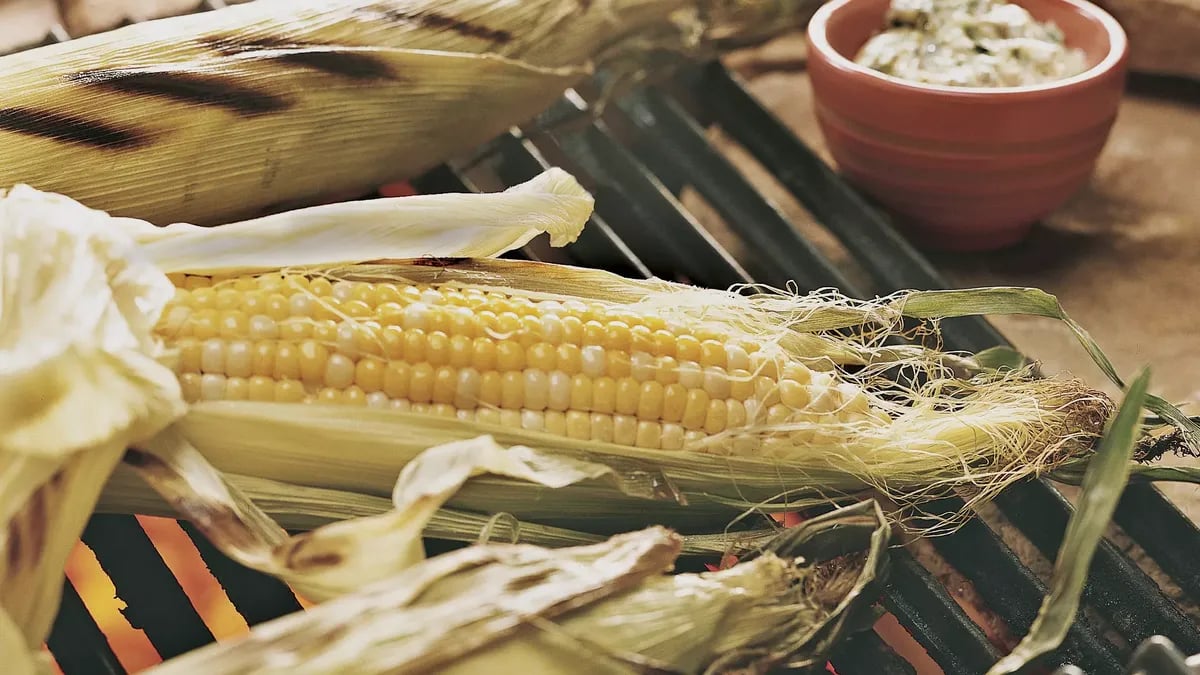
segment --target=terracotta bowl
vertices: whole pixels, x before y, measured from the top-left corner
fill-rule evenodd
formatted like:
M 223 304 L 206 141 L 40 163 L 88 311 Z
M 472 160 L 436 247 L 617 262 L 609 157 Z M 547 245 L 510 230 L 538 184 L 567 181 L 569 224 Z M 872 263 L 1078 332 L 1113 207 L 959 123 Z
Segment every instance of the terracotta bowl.
M 1035 222 L 1059 207 L 1087 182 L 1115 120 L 1125 80 L 1128 39 L 1114 17 L 1084 0 L 1014 0 L 1040 21 L 1054 21 L 1065 33 L 1067 45 L 1084 50 L 1091 68 L 1078 76 L 1042 85 L 1005 88 L 965 88 L 912 83 L 853 63 L 861 46 L 882 27 L 889 0 L 831 0 L 817 11 L 808 27 L 809 69 L 818 120 L 832 154 L 844 176 L 888 209 L 917 243 L 946 250 L 988 250 L 1023 240 Z

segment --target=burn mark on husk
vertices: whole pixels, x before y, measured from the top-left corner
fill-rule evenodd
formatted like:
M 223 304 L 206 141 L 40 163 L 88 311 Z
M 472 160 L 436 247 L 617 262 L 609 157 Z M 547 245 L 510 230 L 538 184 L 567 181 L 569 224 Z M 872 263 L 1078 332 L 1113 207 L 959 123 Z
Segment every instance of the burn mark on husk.
M 8 526 L 7 539 L 6 543 L 7 549 L 6 553 L 8 570 L 15 571 L 19 570 L 23 552 L 23 542 L 20 524 L 20 519 L 13 519 Z
M 413 266 L 420 266 L 440 268 L 447 268 L 456 267 L 472 260 L 472 258 L 466 257 L 423 257 L 412 260 Z
M 466 36 L 501 44 L 510 42 L 513 38 L 512 33 L 506 30 L 492 28 L 474 23 L 470 21 L 431 10 L 411 11 L 396 9 L 388 9 L 384 13 L 389 20 L 415 23 L 424 27 L 447 30 Z
M 149 135 L 143 132 L 77 116 L 22 107 L 0 108 L 0 130 L 68 143 L 107 149 L 134 149 L 147 145 L 150 141 Z
M 246 55 L 268 61 L 288 64 L 352 80 L 400 79 L 387 63 L 371 53 L 347 48 L 343 46 L 309 42 L 298 42 L 281 38 L 266 36 L 247 38 L 231 36 L 218 36 L 201 40 L 206 47 L 225 55 Z
M 314 543 L 313 534 L 310 532 L 297 535 L 292 540 L 283 553 L 285 564 L 288 568 L 298 572 L 305 572 L 325 568 L 334 567 L 342 563 L 344 557 L 336 551 L 330 550 L 309 551 L 314 547 L 319 546 L 320 542 Z
M 42 556 L 45 543 L 45 536 L 49 523 L 47 508 L 47 491 L 53 489 L 47 484 L 43 484 L 30 495 L 29 500 L 17 513 L 8 524 L 6 542 L 6 554 L 7 566 L 10 574 L 21 571 L 24 563 L 36 565 Z
M 129 447 L 125 452 L 122 459 L 123 463 L 136 468 L 143 468 L 162 464 L 161 460 L 155 458 L 143 451 Z
M 183 103 L 221 108 L 242 116 L 253 116 L 287 110 L 292 104 L 288 99 L 280 95 L 238 83 L 232 76 L 204 74 L 179 71 L 157 71 L 112 69 L 76 72 L 65 77 L 68 82 L 88 87 L 128 94 L 163 98 Z

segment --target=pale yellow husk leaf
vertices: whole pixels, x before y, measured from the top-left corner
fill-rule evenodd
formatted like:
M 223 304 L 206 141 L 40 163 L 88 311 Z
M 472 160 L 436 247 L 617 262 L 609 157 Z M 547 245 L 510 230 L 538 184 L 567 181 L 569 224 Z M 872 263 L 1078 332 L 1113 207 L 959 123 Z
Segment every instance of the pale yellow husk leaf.
M 575 242 L 592 212 L 595 200 L 568 172 L 552 167 L 530 180 L 498 193 L 421 195 L 398 198 L 344 202 L 290 211 L 213 228 L 182 223 L 159 227 L 137 219 L 115 218 L 111 221 L 139 242 L 145 255 L 166 273 L 202 269 L 207 273 L 300 267 L 358 262 L 382 256 L 483 257 L 497 256 L 525 245 L 535 237 L 546 233 L 551 246 L 560 247 Z
M 127 444 L 153 435 L 185 412 L 178 383 L 169 368 L 157 361 L 164 355 L 151 330 L 175 290 L 162 273 L 140 256 L 135 244 L 106 225 L 107 218 L 71 202 L 48 202 L 0 193 L 0 525 L 0 606 L 21 632 L 28 649 L 38 648 L 46 636 L 59 603 L 63 566 L 82 530 L 106 478 L 121 457 Z

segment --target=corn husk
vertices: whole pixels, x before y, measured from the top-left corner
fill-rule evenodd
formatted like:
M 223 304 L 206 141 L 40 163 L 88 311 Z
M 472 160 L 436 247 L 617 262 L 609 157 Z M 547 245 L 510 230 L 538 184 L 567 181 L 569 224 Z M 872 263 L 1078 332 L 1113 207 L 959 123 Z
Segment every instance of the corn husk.
M 62 197 L 20 186 L 0 194 L 0 518 L 0 606 L 31 649 L 43 643 L 58 605 L 64 562 L 80 534 L 110 473 L 132 443 L 151 440 L 186 411 L 179 385 L 168 364 L 171 356 L 151 332 L 175 288 L 146 254 L 179 261 L 206 254 L 209 261 L 240 260 L 240 244 L 253 244 L 269 257 L 291 246 L 290 258 L 315 248 L 348 261 L 374 255 L 381 245 L 410 255 L 475 253 L 496 254 L 547 230 L 557 242 L 572 241 L 590 214 L 591 199 L 568 175 L 553 172 L 499 195 L 454 196 L 310 210 L 255 225 L 241 242 L 225 237 L 215 241 L 205 231 L 188 226 L 156 230 L 145 223 L 115 219 Z M 451 221 L 456 211 L 462 218 L 445 234 L 427 224 Z M 347 228 L 335 239 L 330 228 L 344 219 Z
M 0 82 L 6 97 L 0 116 L 0 185 L 27 183 L 43 190 L 65 193 L 94 208 L 164 224 L 178 221 L 207 225 L 255 216 L 269 208 L 325 194 L 364 193 L 385 182 L 409 177 L 470 150 L 542 111 L 591 71 L 594 61 L 621 58 L 644 66 L 634 55 L 658 48 L 701 57 L 719 43 L 802 25 L 816 0 L 777 2 L 735 0 L 555 0 L 414 2 L 397 0 L 261 0 L 244 5 L 188 16 L 158 20 L 0 58 Z
M 488 436 L 431 448 L 403 468 L 391 494 L 394 510 L 375 516 L 367 516 L 328 525 L 291 538 L 249 499 L 230 484 L 172 428 L 141 444 L 126 459 L 181 514 L 196 523 L 227 554 L 244 565 L 282 578 L 307 597 L 318 601 L 352 592 L 364 584 L 398 573 L 425 558 L 420 537 L 432 516 L 468 479 L 485 473 L 509 478 L 553 490 L 612 473 L 603 465 L 541 453 L 525 447 L 502 448 Z
M 255 628 L 248 638 L 206 647 L 153 668 L 149 673 L 354 673 L 505 672 L 521 673 L 758 672 L 783 664 L 804 668 L 821 663 L 830 646 L 844 633 L 863 627 L 881 578 L 888 536 L 886 522 L 875 504 L 864 504 L 811 521 L 782 535 L 761 556 L 730 569 L 708 574 L 664 575 L 680 552 L 680 538 L 661 527 L 641 530 L 586 547 L 553 550 L 526 546 L 473 547 L 438 557 L 347 596 Z
M 114 231 L 103 214 L 74 212 L 67 218 L 53 206 L 30 211 L 22 204 L 0 199 L 0 441 L 0 606 L 31 650 L 43 643 L 59 603 L 65 559 L 80 535 L 106 477 L 118 463 L 128 443 L 152 436 L 185 411 L 178 385 L 169 368 L 158 361 L 165 355 L 151 330 L 174 290 L 168 281 L 140 255 L 131 241 Z

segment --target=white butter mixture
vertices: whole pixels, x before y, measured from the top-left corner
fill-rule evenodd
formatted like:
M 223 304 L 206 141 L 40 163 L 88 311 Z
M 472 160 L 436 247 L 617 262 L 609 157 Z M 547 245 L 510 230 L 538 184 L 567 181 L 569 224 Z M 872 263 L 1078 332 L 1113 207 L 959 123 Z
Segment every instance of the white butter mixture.
M 856 57 L 857 63 L 906 80 L 947 86 L 1000 87 L 1038 84 L 1071 77 L 1086 70 L 1085 54 L 1080 50 L 1065 47 L 1063 32 L 1052 23 L 1039 23 L 1023 7 L 997 0 L 892 0 L 886 19 L 889 28 L 868 40 Z

